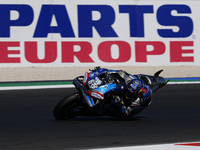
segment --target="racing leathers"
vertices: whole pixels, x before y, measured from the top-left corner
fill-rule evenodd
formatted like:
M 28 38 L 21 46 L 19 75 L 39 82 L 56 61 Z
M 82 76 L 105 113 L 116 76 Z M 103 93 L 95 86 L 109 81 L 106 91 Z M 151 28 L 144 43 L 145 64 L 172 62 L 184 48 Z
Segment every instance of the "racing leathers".
M 132 113 L 138 113 L 141 111 L 151 103 L 151 99 L 152 91 L 148 85 L 144 83 L 144 81 L 140 79 L 140 76 L 138 75 L 133 75 L 129 74 L 125 71 L 121 70 L 107 70 L 107 73 L 108 79 L 110 75 L 110 82 L 112 82 L 112 80 L 116 80 L 113 82 L 117 82 L 120 83 L 117 90 L 120 89 L 122 92 L 120 94 L 116 95 L 114 93 L 113 99 L 113 103 L 119 107 L 123 115 L 124 116 L 128 116 Z M 112 78 L 114 77 L 115 79 Z M 115 92 L 118 93 L 120 92 Z

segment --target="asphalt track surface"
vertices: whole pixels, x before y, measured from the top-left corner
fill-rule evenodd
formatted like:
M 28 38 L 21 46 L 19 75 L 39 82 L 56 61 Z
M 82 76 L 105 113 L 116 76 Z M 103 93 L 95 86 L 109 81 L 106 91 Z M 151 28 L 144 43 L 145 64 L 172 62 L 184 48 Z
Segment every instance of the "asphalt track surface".
M 200 141 L 200 84 L 196 84 L 192 85 L 169 85 L 161 89 L 155 93 L 152 105 L 141 113 L 131 119 L 125 120 L 121 120 L 116 118 L 106 117 L 79 117 L 75 119 L 66 121 L 58 121 L 54 119 L 52 112 L 54 107 L 58 101 L 67 95 L 75 91 L 75 89 L 50 89 L 28 90 L 0 91 L 0 149 L 4 150 L 8 150 L 12 149 L 17 150 L 37 150 L 82 149 L 127 146 L 170 143 Z

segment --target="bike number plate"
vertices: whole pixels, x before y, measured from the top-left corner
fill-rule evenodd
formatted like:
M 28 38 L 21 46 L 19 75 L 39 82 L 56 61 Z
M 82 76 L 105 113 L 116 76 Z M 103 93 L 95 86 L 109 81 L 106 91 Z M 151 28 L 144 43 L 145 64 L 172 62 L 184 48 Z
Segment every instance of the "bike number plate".
M 102 82 L 98 77 L 95 77 L 95 78 L 88 81 L 88 85 L 90 89 L 93 89 L 98 88 L 99 84 L 100 86 Z

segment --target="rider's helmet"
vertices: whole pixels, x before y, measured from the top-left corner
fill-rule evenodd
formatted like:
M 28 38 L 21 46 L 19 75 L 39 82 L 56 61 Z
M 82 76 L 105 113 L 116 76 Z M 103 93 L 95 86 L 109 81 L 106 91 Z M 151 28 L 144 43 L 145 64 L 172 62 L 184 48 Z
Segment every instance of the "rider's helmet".
M 138 79 L 135 79 L 131 80 L 128 84 L 126 88 L 128 88 L 126 90 L 125 97 L 126 99 L 130 99 L 133 98 L 139 94 L 142 93 L 142 92 L 144 88 L 144 82 L 143 84 L 142 80 Z

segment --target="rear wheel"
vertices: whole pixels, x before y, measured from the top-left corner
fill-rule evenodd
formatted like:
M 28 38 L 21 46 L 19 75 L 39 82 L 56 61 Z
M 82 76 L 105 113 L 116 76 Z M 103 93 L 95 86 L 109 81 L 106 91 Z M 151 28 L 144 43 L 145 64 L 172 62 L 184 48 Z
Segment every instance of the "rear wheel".
M 54 109 L 54 113 L 53 111 L 54 117 L 58 120 L 65 120 L 76 117 L 77 115 L 76 111 L 78 104 L 79 100 L 77 96 L 76 97 L 76 93 L 75 95 L 71 95 L 66 97 L 59 102 Z

